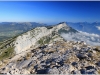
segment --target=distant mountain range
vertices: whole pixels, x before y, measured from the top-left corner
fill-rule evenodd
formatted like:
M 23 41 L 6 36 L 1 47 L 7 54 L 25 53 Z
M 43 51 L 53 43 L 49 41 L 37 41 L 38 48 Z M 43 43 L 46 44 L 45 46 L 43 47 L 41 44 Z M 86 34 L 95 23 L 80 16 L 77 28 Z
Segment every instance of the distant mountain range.
M 21 30 L 26 31 L 39 26 L 45 26 L 46 24 L 39 23 L 33 22 L 4 22 L 0 23 L 0 32 L 4 31 L 2 32 L 6 31 L 10 30 L 8 31 L 13 30 Z
M 79 22 L 75 23 L 71 22 L 66 22 L 67 24 L 68 25 L 77 30 L 89 33 L 92 33 L 100 35 L 100 22 L 95 22 L 91 23 L 85 22 Z
M 71 31 L 76 32 L 75 30 L 76 30 L 82 34 L 77 33 L 79 34 L 71 34 L 63 35 L 63 37 L 64 37 L 68 39 L 70 37 L 67 38 L 67 35 L 68 37 L 70 35 L 71 38 L 73 38 L 68 40 L 72 40 L 74 37 L 74 40 L 77 40 L 78 42 L 79 38 L 81 41 L 85 39 L 86 41 L 89 40 L 90 40 L 89 43 L 92 43 L 90 42 L 92 39 L 92 42 L 96 42 L 97 43 L 98 42 L 99 44 L 100 40 L 100 35 L 99 37 L 100 33 L 100 22 L 95 22 L 91 23 L 87 22 L 79 22 L 75 23 L 71 22 L 66 22 L 69 27 L 70 25 L 71 30 L 70 28 L 70 31 L 65 32 L 67 31 L 65 30 L 64 29 L 59 31 L 59 33 L 64 32 L 64 33 L 71 32 Z M 1 22 L 0 25 L 0 42 L 1 42 L 12 37 L 17 36 L 34 28 L 39 27 L 47 27 L 49 29 L 53 27 L 54 26 L 56 25 L 49 25 L 41 23 L 31 22 Z M 81 39 L 80 39 L 80 37 L 86 37 Z M 76 37 L 77 35 L 77 39 Z M 85 32 L 87 33 L 84 33 Z
M 46 24 L 33 22 L 1 22 L 0 25 L 0 41 L 2 41 L 8 39 L 12 37 L 20 34 L 32 29 L 36 27 L 47 26 Z

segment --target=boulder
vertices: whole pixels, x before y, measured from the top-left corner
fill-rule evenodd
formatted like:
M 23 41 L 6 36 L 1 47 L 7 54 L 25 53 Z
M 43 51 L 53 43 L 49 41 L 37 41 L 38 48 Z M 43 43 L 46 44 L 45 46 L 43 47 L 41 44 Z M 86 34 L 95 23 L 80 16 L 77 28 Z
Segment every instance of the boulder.
M 80 60 L 88 58 L 87 57 L 87 55 L 85 54 L 77 54 L 77 56 Z
M 93 49 L 100 52 L 100 46 L 95 46 L 97 47 L 93 47 Z
M 100 62 L 99 60 L 96 64 L 99 68 L 100 66 Z

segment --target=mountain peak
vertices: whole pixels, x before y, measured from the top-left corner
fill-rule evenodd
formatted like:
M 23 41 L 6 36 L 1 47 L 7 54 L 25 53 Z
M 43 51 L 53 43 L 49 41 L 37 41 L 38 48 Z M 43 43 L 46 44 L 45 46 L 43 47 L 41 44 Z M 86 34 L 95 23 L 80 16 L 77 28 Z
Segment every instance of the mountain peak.
M 56 25 L 62 25 L 66 26 L 66 22 L 61 22 Z
M 58 29 L 65 28 L 63 27 L 68 28 L 70 27 L 65 23 L 67 22 L 61 22 L 56 25 Z

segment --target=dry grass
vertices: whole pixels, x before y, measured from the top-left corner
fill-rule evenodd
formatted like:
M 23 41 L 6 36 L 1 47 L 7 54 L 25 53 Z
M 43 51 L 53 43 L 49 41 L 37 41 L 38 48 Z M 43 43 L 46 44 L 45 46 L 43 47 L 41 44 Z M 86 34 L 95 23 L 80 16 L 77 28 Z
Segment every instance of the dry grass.
M 100 74 L 100 70 L 96 71 L 99 73 L 97 74 Z
M 19 57 L 21 58 L 17 58 L 19 59 L 15 61 L 20 62 L 23 58 L 24 57 Z
M 100 59 L 100 52 L 96 51 L 96 53 L 93 53 L 93 59 L 96 59 L 94 60 L 99 61 Z
M 95 50 L 100 52 L 100 46 L 94 46 L 96 47 Z
M 71 64 L 69 63 L 75 62 L 80 60 L 74 55 L 64 61 L 64 63 Z
M 32 53 L 29 52 L 29 54 L 28 52 L 25 58 L 27 60 L 31 58 L 32 54 Z
M 9 59 L 4 59 L 2 62 L 2 64 L 0 64 L 0 68 L 2 68 L 8 64 L 9 63 Z

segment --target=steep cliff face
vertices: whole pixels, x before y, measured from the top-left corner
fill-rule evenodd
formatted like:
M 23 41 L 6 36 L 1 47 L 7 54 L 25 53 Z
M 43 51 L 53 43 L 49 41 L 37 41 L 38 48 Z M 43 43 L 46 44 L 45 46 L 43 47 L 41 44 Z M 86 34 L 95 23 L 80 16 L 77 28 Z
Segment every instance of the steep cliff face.
M 31 47 L 35 48 L 36 47 L 40 45 L 38 42 L 40 39 L 44 37 L 49 36 L 53 37 L 54 36 L 53 33 L 56 33 L 56 37 L 58 34 L 57 34 L 60 29 L 65 28 L 67 29 L 65 30 L 69 30 L 69 27 L 65 24 L 67 23 L 62 23 L 60 24 L 55 26 L 50 29 L 49 29 L 45 27 L 38 27 L 21 35 L 16 38 L 15 43 L 15 49 L 14 49 L 16 53 L 17 54 L 30 48 Z M 59 38 L 61 38 L 60 35 Z

